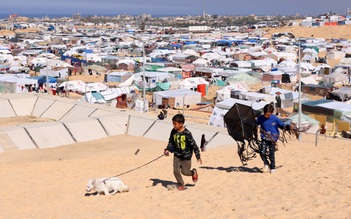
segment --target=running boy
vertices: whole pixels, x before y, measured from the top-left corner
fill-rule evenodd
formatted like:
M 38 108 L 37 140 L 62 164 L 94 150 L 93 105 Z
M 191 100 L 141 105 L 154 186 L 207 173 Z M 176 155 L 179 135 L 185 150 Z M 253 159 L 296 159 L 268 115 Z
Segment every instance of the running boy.
M 264 108 L 264 114 L 259 116 L 257 119 L 257 124 L 260 125 L 261 138 L 262 144 L 261 142 L 260 155 L 264 163 L 264 166 L 262 172 L 266 172 L 275 173 L 275 150 L 276 150 L 275 146 L 280 134 L 279 132 L 279 128 L 288 130 L 293 127 L 288 126 L 290 125 L 285 125 L 277 116 L 273 115 L 274 110 L 274 106 L 271 104 L 267 104 Z M 269 160 L 268 162 L 267 155 L 267 148 L 269 152 L 268 153 Z
M 172 119 L 173 124 L 173 128 L 171 132 L 168 144 L 164 152 L 165 156 L 169 156 L 169 152 L 174 153 L 173 166 L 173 172 L 178 184 L 178 190 L 185 190 L 185 185 L 182 176 L 182 174 L 186 176 L 192 176 L 193 183 L 198 180 L 198 174 L 195 168 L 191 170 L 191 159 L 194 151 L 198 163 L 202 164 L 202 162 L 199 149 L 190 131 L 184 127 L 185 119 L 182 114 L 176 114 Z

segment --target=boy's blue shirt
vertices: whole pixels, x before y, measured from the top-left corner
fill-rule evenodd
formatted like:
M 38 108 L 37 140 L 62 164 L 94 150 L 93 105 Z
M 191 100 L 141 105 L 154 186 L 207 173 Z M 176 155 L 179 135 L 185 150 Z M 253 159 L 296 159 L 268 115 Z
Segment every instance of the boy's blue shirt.
M 269 118 L 266 118 L 264 115 L 260 115 L 257 119 L 257 124 L 261 126 L 261 139 L 269 140 L 270 141 L 272 139 L 268 139 L 265 135 L 270 133 L 270 136 L 276 141 L 278 140 L 279 136 L 279 128 L 281 128 L 283 129 L 285 125 L 278 117 L 272 114 Z

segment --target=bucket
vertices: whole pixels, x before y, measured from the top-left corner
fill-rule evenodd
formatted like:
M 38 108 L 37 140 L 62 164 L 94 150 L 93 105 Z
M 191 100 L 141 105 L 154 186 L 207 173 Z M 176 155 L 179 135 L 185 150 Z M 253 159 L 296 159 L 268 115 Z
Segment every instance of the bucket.
M 206 96 L 206 84 L 198 84 L 197 87 L 197 92 L 200 92 L 202 96 Z

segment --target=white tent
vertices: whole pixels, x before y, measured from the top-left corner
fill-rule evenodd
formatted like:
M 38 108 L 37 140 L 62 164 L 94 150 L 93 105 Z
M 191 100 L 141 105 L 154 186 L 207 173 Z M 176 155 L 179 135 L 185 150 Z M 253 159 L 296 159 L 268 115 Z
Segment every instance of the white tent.
M 223 118 L 224 116 L 235 103 L 239 103 L 247 106 L 251 106 L 253 110 L 262 110 L 263 107 L 267 104 L 269 104 L 269 102 L 262 101 L 258 102 L 255 102 L 249 101 L 230 98 L 226 100 L 216 104 L 214 109 L 213 110 L 209 120 L 208 125 L 220 127 L 225 127 Z
M 62 88 L 63 86 L 64 90 L 68 90 L 75 91 L 81 93 L 85 93 L 86 89 L 86 83 L 80 80 L 76 80 L 72 81 L 66 81 L 60 84 L 58 87 Z
M 232 85 L 226 86 L 221 89 L 216 91 L 216 101 L 222 101 L 227 99 L 231 97 L 231 91 L 236 91 L 247 92 L 248 90 L 240 83 L 233 83 Z
M 106 103 L 106 101 L 109 101 L 115 99 L 120 96 L 124 94 L 128 94 L 135 90 L 137 88 L 133 86 L 129 86 L 131 87 L 115 88 L 111 88 L 101 92 L 97 92 L 99 97 L 102 97 L 102 99 L 96 97 L 98 96 L 93 93 L 86 93 L 80 100 L 80 101 L 92 103 Z
M 128 65 L 133 64 L 134 66 L 135 62 L 136 61 L 129 59 L 122 59 L 124 60 L 120 60 L 116 63 L 119 64 L 123 64 L 121 63 Z
M 311 64 L 306 62 L 300 62 L 300 71 L 302 73 L 309 72 L 309 73 L 313 71 L 315 68 L 316 67 Z M 299 65 L 296 65 L 296 68 L 297 70 Z
M 176 90 L 169 90 L 165 91 L 153 92 L 153 101 L 156 105 L 157 106 L 162 105 L 162 99 L 165 98 L 170 99 L 170 98 L 174 99 L 174 105 L 169 106 L 172 108 L 174 107 L 181 108 L 185 105 L 192 105 L 201 102 L 201 93 L 193 91 L 186 89 L 180 89 Z
M 349 87 L 340 87 L 342 88 L 332 91 L 333 94 L 339 96 L 342 101 L 349 100 L 351 97 L 351 88 Z
M 315 67 L 314 71 L 318 71 L 323 68 L 327 68 L 331 69 L 332 67 L 330 65 L 322 63 L 322 64 L 319 65 Z
M 146 78 L 145 87 L 147 89 L 155 89 L 157 86 L 156 82 L 161 82 L 168 78 L 174 78 L 174 74 L 162 72 L 142 72 L 138 73 L 135 73 L 134 76 L 135 82 L 141 89 L 143 86 L 143 80 L 142 80 L 144 73 Z
M 313 78 L 315 77 L 310 76 L 309 77 L 305 77 L 301 78 L 301 82 L 305 84 L 309 84 L 318 85 L 318 82 Z
M 198 53 L 191 49 L 188 49 L 182 52 L 185 54 L 199 57 L 200 55 Z
M 294 61 L 289 60 L 285 60 L 281 62 L 280 62 L 277 67 L 279 68 L 280 67 L 291 67 L 295 68 L 296 64 Z
M 278 60 L 281 58 L 282 58 L 286 59 L 284 60 L 295 61 L 297 57 L 296 54 L 291 53 L 287 52 L 275 52 L 277 53 L 272 53 L 277 56 Z
M 188 89 L 192 89 L 196 88 L 197 90 L 197 86 L 200 84 L 206 84 L 207 87 L 209 84 L 209 82 L 208 82 L 204 79 L 200 77 L 193 77 L 191 78 L 187 78 L 182 81 L 179 85 L 179 89 L 185 88 Z
M 9 86 L 7 87 L 12 87 L 11 88 L 10 90 L 7 90 L 7 92 L 12 93 L 24 93 L 28 92 L 28 89 L 24 86 L 29 85 L 35 85 L 36 88 L 38 86 L 38 82 L 36 79 L 20 78 L 17 77 L 4 75 L 5 76 L 0 77 L 0 84 L 1 82 L 4 86 L 2 87 L 6 87 L 8 84 Z
M 57 68 L 54 68 L 50 69 L 46 68 L 40 69 L 40 71 L 39 75 L 43 75 L 45 76 L 47 75 L 52 77 L 56 77 L 63 78 L 68 77 L 68 68 L 66 67 L 61 67 Z
M 197 66 L 204 66 L 205 67 L 209 65 L 209 61 L 205 59 L 200 58 L 196 60 L 191 63 Z
M 325 75 L 322 80 L 323 81 L 328 84 L 333 84 L 335 86 L 344 85 L 348 85 L 349 83 L 349 79 L 348 75 L 341 73 L 337 73 L 335 72 L 329 75 Z
M 220 58 L 221 57 L 218 53 L 212 52 L 214 53 L 204 53 L 201 57 L 204 59 L 208 59 L 206 60 L 210 61 L 214 59 Z
M 97 91 L 101 92 L 99 91 L 104 91 L 108 89 L 108 86 L 100 82 L 96 82 L 92 83 L 87 83 L 86 86 L 86 90 L 85 92 Z
M 114 99 L 122 95 L 123 94 L 128 94 L 135 91 L 137 88 L 134 86 L 128 86 L 130 87 L 115 88 L 111 88 L 105 91 L 99 93 L 103 96 L 105 100 L 109 100 Z
M 275 100 L 274 96 L 270 94 L 266 94 L 254 92 L 242 92 L 238 94 L 241 100 L 242 99 L 250 101 L 256 101 L 254 102 L 265 100 L 263 101 L 270 102 L 275 102 Z

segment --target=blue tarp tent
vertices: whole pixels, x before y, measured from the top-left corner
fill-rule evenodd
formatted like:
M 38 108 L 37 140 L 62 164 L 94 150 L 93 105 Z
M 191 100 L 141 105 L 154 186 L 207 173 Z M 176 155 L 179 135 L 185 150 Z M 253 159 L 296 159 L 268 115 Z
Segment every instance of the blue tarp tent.
M 85 49 L 84 52 L 87 53 L 94 53 L 93 50 L 87 49 Z
M 192 41 L 188 41 L 183 43 L 186 45 L 194 44 L 198 44 L 196 42 Z
M 40 76 L 37 76 L 29 77 L 29 79 L 34 79 L 38 81 L 38 84 L 42 84 L 46 83 L 46 76 L 44 75 Z M 57 79 L 53 77 L 49 76 L 48 75 L 49 83 L 56 83 L 57 81 Z

